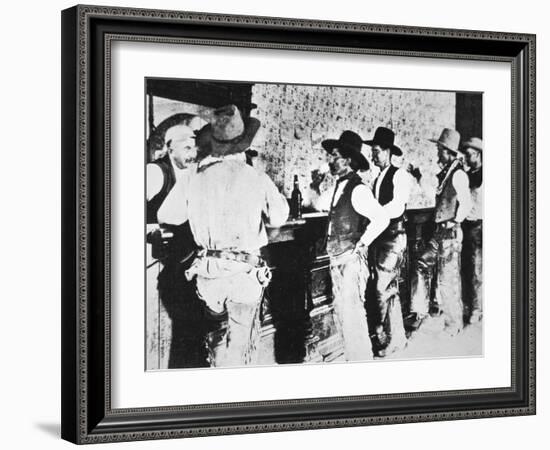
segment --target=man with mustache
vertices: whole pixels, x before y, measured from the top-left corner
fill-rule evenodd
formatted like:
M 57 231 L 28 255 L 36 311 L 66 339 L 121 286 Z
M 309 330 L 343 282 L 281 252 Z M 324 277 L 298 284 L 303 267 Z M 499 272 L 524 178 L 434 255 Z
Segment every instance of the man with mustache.
M 370 189 L 362 183 L 357 171 L 368 169 L 369 163 L 361 152 L 362 138 L 352 131 L 347 130 L 342 133 L 339 139 L 327 139 L 322 142 L 322 146 L 329 154 L 329 165 L 331 174 L 337 178 L 337 182 L 330 205 L 326 238 L 326 249 L 329 256 L 333 293 L 333 308 L 344 340 L 344 355 L 347 362 L 373 359 L 372 348 L 364 303 L 366 286 L 368 277 L 367 248 L 372 242 L 388 225 L 389 219 L 385 211 L 374 198 Z
M 185 176 L 185 170 L 195 162 L 197 157 L 197 153 L 194 130 L 189 126 L 185 124 L 178 124 L 169 128 L 164 135 L 164 156 L 146 165 L 147 178 L 146 190 L 147 204 L 147 223 L 157 223 L 157 212 L 166 197 L 176 182 L 176 179 L 181 175 Z
M 194 367 L 206 365 L 206 355 L 204 343 L 206 332 L 206 323 L 202 306 L 195 293 L 194 284 L 185 278 L 185 271 L 189 268 L 196 245 L 187 221 L 180 225 L 163 224 L 158 228 L 148 234 L 148 241 L 152 243 L 152 256 L 160 262 L 160 271 L 157 278 L 157 286 L 159 297 L 172 322 L 168 368 Z M 147 165 L 147 223 L 157 223 L 157 212 L 176 183 L 185 184 L 185 180 L 189 178 L 190 171 L 195 168 L 199 152 L 193 128 L 187 123 L 179 123 L 167 129 L 164 135 L 164 156 Z

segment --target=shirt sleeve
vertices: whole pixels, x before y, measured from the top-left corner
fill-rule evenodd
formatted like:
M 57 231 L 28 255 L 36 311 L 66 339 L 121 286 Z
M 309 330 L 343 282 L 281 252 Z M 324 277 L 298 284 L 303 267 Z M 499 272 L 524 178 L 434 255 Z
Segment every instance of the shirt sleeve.
M 162 170 L 158 164 L 147 164 L 146 169 L 146 176 L 147 184 L 146 193 L 147 201 L 151 200 L 154 197 L 160 192 L 163 186 L 164 182 L 164 175 Z
M 383 207 L 390 218 L 395 218 L 399 217 L 404 213 L 406 205 L 409 199 L 411 182 L 411 177 L 408 172 L 402 169 L 396 170 L 393 180 L 394 188 L 393 195 L 393 199 Z
M 287 221 L 289 214 L 289 205 L 287 199 L 280 193 L 275 185 L 268 175 L 264 173 L 260 174 L 265 193 L 265 200 L 263 210 L 263 214 L 266 224 L 275 227 L 280 227 Z
M 157 212 L 157 217 L 159 224 L 181 225 L 188 220 L 187 195 L 187 177 L 183 177 L 176 181 L 174 186 L 170 191 Z
M 389 218 L 387 213 L 383 207 L 378 202 L 375 198 L 372 192 L 366 185 L 360 184 L 354 188 L 351 199 L 352 205 L 356 212 L 362 215 L 370 220 L 370 222 L 361 238 L 362 243 L 368 246 L 381 233 L 386 229 L 389 224 Z
M 459 170 L 454 173 L 452 181 L 453 186 L 457 193 L 458 204 L 457 213 L 456 211 L 455 221 L 461 223 L 466 217 L 469 213 L 471 209 L 471 196 L 469 186 L 469 181 L 465 171 Z

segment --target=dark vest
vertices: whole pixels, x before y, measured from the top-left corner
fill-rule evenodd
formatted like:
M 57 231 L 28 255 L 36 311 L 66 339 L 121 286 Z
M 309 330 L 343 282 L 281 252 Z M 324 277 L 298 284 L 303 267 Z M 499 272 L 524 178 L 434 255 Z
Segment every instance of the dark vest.
M 158 223 L 157 214 L 158 210 L 164 201 L 166 197 L 174 185 L 176 180 L 173 167 L 168 155 L 165 155 L 164 157 L 152 163 L 157 165 L 162 169 L 164 182 L 162 187 L 159 193 L 147 202 L 147 224 Z
M 336 256 L 354 248 L 356 244 L 364 233 L 366 227 L 370 221 L 366 218 L 355 211 L 352 205 L 351 198 L 353 189 L 360 184 L 362 184 L 361 178 L 354 172 L 344 178 L 349 180 L 344 188 L 342 193 L 336 204 L 332 205 L 328 219 L 330 232 L 327 236 L 327 253 L 331 256 Z M 338 184 L 335 189 L 335 194 L 338 186 Z
M 380 186 L 378 202 L 383 206 L 387 204 L 393 200 L 394 194 L 394 187 L 393 180 L 398 168 L 392 165 L 390 165 L 384 177 Z M 397 223 L 403 220 L 403 215 L 395 218 L 391 218 L 390 223 L 391 224 Z M 374 184 L 374 192 L 376 192 L 377 186 L 380 179 L 380 175 L 376 180 Z
M 440 187 L 440 193 L 436 194 L 435 215 L 435 222 L 438 223 L 453 219 L 455 218 L 458 205 L 457 193 L 452 182 L 454 175 L 457 171 L 462 170 L 462 167 L 459 163 L 452 171 L 446 180 L 444 185 Z M 437 175 L 440 185 L 448 173 L 444 170 Z

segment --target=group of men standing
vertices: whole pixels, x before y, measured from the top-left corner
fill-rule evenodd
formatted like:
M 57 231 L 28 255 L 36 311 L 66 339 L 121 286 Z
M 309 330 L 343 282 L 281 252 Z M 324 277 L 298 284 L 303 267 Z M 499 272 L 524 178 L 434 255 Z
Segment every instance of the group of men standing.
M 386 356 L 404 348 L 408 343 L 400 300 L 398 280 L 407 245 L 404 215 L 413 179 L 407 171 L 392 164 L 392 156 L 403 156 L 402 150 L 394 144 L 395 133 L 387 128 L 379 126 L 372 139 L 364 141 L 355 133 L 346 130 L 338 140 L 326 140 L 321 143 L 330 156 L 330 172 L 338 179 L 330 205 L 327 249 L 330 259 L 335 313 L 343 333 L 346 360 L 360 360 Z M 467 322 L 474 323 L 480 320 L 482 312 L 481 294 L 482 290 L 482 140 L 473 138 L 460 145 L 460 134 L 455 130 L 445 128 L 438 139 L 429 139 L 436 144 L 440 169 L 434 207 L 434 231 L 418 257 L 411 260 L 412 269 L 410 314 L 406 318 L 409 331 L 416 332 L 434 315 L 442 315 L 445 332 L 454 337 Z M 360 181 L 357 171 L 368 169 L 368 162 L 361 152 L 362 144 L 371 146 L 372 161 L 380 170 L 371 190 Z M 430 311 L 430 279 L 434 283 L 436 311 Z M 464 308 L 462 286 L 467 299 L 467 309 Z
M 209 123 L 195 135 L 187 125 L 178 125 L 175 130 L 168 130 L 165 139 L 168 157 L 175 161 L 178 146 L 188 153 L 185 169 L 155 192 L 148 192 L 148 201 L 156 204 L 158 223 L 171 226 L 187 224 L 194 242 L 194 250 L 178 262 L 185 268 L 182 274 L 209 315 L 227 318 L 227 331 L 223 342 L 210 357 L 210 366 L 233 366 L 253 363 L 259 338 L 259 313 L 264 291 L 271 278 L 270 271 L 259 250 L 267 244 L 266 226 L 277 227 L 285 224 L 289 213 L 288 202 L 267 175 L 248 164 L 245 154 L 260 126 L 256 118 L 244 118 L 233 104 L 214 110 Z M 372 139 L 365 141 L 353 131 L 344 131 L 338 139 L 328 139 L 321 142 L 328 155 L 331 174 L 338 180 L 330 199 L 325 247 L 329 256 L 335 317 L 343 339 L 345 360 L 357 361 L 386 356 L 404 347 L 407 343 L 399 292 L 398 278 L 407 244 L 404 216 L 412 181 L 407 171 L 392 164 L 392 156 L 401 156 L 404 152 L 394 144 L 395 133 L 387 128 L 379 126 Z M 473 300 L 469 320 L 473 322 L 481 318 L 481 140 L 474 138 L 459 147 L 460 137 L 456 130 L 445 129 L 436 142 L 441 169 L 435 202 L 435 231 L 425 250 L 416 262 L 412 284 L 411 314 L 413 328 L 418 329 L 429 316 L 429 288 L 426 282 L 435 266 L 436 300 L 448 331 L 455 335 L 463 326 L 463 316 L 460 263 L 463 231 L 467 291 Z M 373 163 L 381 170 L 372 187 L 365 185 L 357 171 L 369 170 L 369 163 L 361 151 L 363 144 L 371 146 Z M 464 152 L 469 169 L 467 173 L 458 156 Z

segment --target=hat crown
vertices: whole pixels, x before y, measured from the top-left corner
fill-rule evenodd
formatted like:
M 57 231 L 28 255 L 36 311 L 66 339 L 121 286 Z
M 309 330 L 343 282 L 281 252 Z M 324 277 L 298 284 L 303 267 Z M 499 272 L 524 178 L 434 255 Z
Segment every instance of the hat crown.
M 322 141 L 321 145 L 327 152 L 332 153 L 334 149 L 338 149 L 341 156 L 353 159 L 358 165 L 360 170 L 366 170 L 370 167 L 368 161 L 361 152 L 363 141 L 361 137 L 356 133 L 350 130 L 347 130 L 342 133 L 338 139 L 329 139 Z
M 384 127 L 378 127 L 375 131 L 374 136 L 372 140 L 372 146 L 377 145 L 381 146 L 383 148 L 389 148 L 393 146 L 395 138 L 395 133 L 391 129 Z
M 196 141 L 202 155 L 221 156 L 243 152 L 249 147 L 261 124 L 258 119 L 250 117 L 243 119 L 239 110 L 235 105 L 231 104 L 217 109 L 212 112 L 209 118 L 209 123 L 202 128 L 197 134 Z
M 350 130 L 346 130 L 339 136 L 338 142 L 347 147 L 352 147 L 356 151 L 360 151 L 362 146 L 362 138 L 356 133 Z M 335 146 L 338 148 L 338 145 Z
M 472 137 L 463 144 L 463 148 L 472 148 L 481 151 L 483 151 L 483 142 L 480 138 L 476 137 Z
M 460 141 L 460 133 L 453 129 L 448 128 L 444 128 L 437 142 L 445 147 L 450 150 L 455 152 L 458 150 Z
M 219 108 L 214 111 L 211 123 L 212 129 L 212 136 L 219 141 L 229 141 L 242 135 L 245 130 L 245 126 L 239 110 L 235 105 L 228 105 L 223 107 Z

